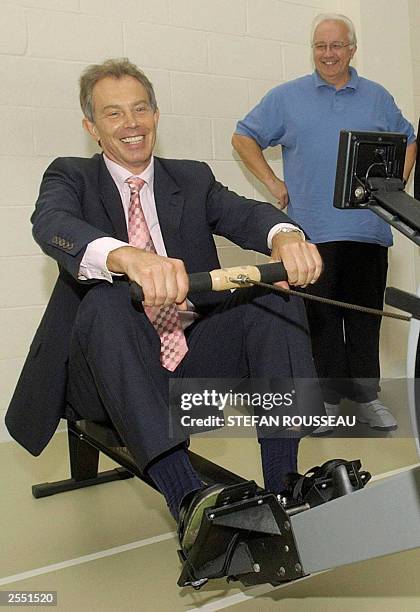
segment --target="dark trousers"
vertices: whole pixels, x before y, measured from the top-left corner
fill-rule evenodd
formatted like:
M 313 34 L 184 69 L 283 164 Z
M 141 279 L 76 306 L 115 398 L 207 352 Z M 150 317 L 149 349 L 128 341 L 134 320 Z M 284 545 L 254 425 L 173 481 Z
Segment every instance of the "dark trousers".
M 174 373 L 170 373 L 159 364 L 160 341 L 141 306 L 134 307 L 129 298 L 128 284 L 123 281 L 112 284 L 100 284 L 91 289 L 80 305 L 73 333 L 70 352 L 68 398 L 71 405 L 81 417 L 96 421 L 111 420 L 141 469 L 145 469 L 150 462 L 172 448 L 189 442 L 184 434 L 177 437 L 169 434 L 169 377 L 208 378 L 315 378 L 315 374 L 304 307 L 301 298 L 286 299 L 280 295 L 251 288 L 235 292 L 211 313 L 193 324 L 187 335 L 189 351 Z
M 366 402 L 375 399 L 377 395 L 380 373 L 379 354 L 379 339 L 381 318 L 359 312 L 307 301 L 306 305 L 311 336 L 313 352 L 316 367 L 326 401 L 333 404 L 339 403 L 340 399 L 346 397 L 357 402 Z M 386 282 L 388 249 L 379 245 L 349 241 L 321 243 L 317 245 L 324 262 L 324 271 L 319 281 L 307 290 L 312 294 L 382 310 Z

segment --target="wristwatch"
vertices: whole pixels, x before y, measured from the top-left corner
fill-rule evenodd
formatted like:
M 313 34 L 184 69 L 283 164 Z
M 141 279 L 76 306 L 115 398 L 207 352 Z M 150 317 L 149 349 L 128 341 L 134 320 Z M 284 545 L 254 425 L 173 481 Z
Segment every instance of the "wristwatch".
M 277 230 L 276 233 L 299 233 L 304 241 L 306 240 L 305 234 L 300 228 L 296 227 L 282 227 Z

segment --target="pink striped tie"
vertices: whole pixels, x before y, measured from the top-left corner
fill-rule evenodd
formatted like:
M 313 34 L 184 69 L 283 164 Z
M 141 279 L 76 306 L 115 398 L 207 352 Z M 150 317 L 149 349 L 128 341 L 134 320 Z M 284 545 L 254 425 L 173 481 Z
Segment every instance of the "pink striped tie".
M 152 307 L 144 306 L 145 312 L 160 337 L 161 345 L 161 363 L 167 370 L 174 371 L 185 355 L 188 349 L 184 333 L 181 326 L 178 309 L 175 303 L 164 307 Z M 141 205 L 139 192 L 144 184 L 142 179 L 135 177 L 130 177 L 126 181 L 129 186 L 131 195 L 128 216 L 128 227 L 129 243 L 134 246 L 147 251 L 156 252 L 145 218 Z

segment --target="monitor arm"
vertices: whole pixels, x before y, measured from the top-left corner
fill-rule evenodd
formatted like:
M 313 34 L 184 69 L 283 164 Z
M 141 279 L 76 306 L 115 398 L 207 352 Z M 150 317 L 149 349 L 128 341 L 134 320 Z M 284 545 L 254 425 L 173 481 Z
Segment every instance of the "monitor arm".
M 367 203 L 360 207 L 366 207 L 384 220 L 415 243 L 420 246 L 420 202 L 404 192 L 404 184 L 403 180 L 396 178 L 371 177 L 367 179 L 365 187 L 360 186 L 361 193 L 361 197 L 365 197 L 366 193 L 370 196 Z

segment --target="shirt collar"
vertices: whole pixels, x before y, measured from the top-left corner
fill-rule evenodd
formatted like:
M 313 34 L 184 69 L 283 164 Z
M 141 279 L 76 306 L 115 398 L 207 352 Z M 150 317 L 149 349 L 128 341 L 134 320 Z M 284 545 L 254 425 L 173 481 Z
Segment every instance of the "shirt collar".
M 135 175 L 124 167 L 118 164 L 103 154 L 104 161 L 114 181 L 119 189 L 122 190 L 125 184 L 126 179 L 133 176 L 143 179 L 149 188 L 153 189 L 154 169 L 154 157 L 152 156 L 150 163 L 142 173 Z
M 350 88 L 356 90 L 359 85 L 359 77 L 357 72 L 355 68 L 349 66 L 350 79 L 342 89 Z M 312 75 L 315 87 L 321 87 L 325 86 L 330 87 L 335 87 L 323 79 L 322 79 L 318 72 L 315 70 Z

